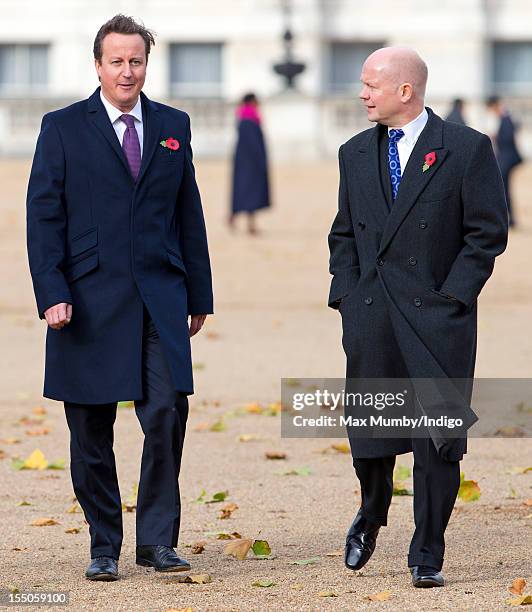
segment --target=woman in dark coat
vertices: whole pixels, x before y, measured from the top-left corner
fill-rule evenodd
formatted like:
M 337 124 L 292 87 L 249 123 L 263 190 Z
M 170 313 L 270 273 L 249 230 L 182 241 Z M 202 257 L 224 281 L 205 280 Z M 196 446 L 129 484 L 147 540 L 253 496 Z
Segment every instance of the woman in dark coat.
M 238 131 L 238 138 L 234 158 L 232 198 L 232 207 L 229 222 L 230 227 L 234 227 L 235 214 L 243 212 L 248 213 L 248 229 L 251 234 L 256 234 L 254 218 L 255 211 L 270 206 L 267 154 L 261 126 L 261 120 L 258 110 L 258 101 L 255 95 L 251 93 L 244 96 L 241 103 L 237 109 Z

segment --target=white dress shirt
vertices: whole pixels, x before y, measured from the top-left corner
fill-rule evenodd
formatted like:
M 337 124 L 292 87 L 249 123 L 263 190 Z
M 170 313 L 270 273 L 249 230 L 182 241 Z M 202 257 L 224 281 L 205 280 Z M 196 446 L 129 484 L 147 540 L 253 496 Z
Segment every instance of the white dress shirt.
M 140 144 L 141 156 L 142 158 L 143 146 L 143 132 L 142 109 L 140 95 L 135 106 L 129 113 L 124 113 L 109 102 L 100 89 L 100 97 L 115 131 L 121 147 L 122 146 L 124 134 L 127 127 L 125 123 L 119 118 L 124 114 L 128 114 L 134 117 L 135 121 L 135 128 L 137 132 Z
M 428 120 L 428 114 L 425 108 L 424 108 L 420 115 L 412 121 L 401 128 L 396 128 L 388 127 L 388 134 L 391 129 L 400 129 L 404 132 L 404 136 L 398 141 L 397 145 L 401 168 L 401 175 L 403 175 L 408 161 L 418 139 Z

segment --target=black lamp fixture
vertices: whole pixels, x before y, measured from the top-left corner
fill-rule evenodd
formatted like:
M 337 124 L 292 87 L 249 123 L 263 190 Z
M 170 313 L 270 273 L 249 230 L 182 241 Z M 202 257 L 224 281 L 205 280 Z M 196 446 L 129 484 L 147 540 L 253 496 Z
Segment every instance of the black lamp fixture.
M 294 38 L 290 27 L 291 15 L 291 0 L 281 0 L 282 8 L 286 26 L 282 37 L 284 50 L 284 55 L 283 62 L 274 65 L 273 68 L 275 72 L 284 78 L 286 89 L 291 89 L 295 88 L 294 83 L 296 77 L 306 69 L 306 64 L 294 61 L 292 50 Z

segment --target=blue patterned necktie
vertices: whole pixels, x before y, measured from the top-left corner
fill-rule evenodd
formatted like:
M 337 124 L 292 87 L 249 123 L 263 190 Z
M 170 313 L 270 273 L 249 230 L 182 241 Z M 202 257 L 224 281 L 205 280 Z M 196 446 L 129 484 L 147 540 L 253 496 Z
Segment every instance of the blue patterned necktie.
M 401 168 L 397 142 L 404 136 L 404 132 L 400 129 L 390 129 L 389 134 L 388 165 L 391 182 L 393 199 L 395 202 L 401 180 Z

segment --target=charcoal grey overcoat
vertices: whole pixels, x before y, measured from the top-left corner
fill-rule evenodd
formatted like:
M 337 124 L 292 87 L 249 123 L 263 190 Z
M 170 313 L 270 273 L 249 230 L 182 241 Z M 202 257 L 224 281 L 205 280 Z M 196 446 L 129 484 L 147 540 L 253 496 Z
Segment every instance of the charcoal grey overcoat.
M 508 217 L 502 180 L 489 138 L 473 129 L 444 121 L 427 108 L 429 118 L 405 167 L 396 202 L 387 201 L 378 136 L 385 127 L 378 125 L 355 136 L 339 148 L 340 179 L 338 211 L 329 234 L 331 285 L 328 306 L 340 310 L 348 378 L 392 378 L 469 379 L 474 376 L 477 336 L 477 298 L 492 273 L 496 256 L 503 252 L 507 244 Z M 411 451 L 411 439 L 351 439 L 353 457 L 381 457 Z M 452 460 L 460 459 L 467 446 L 465 439 L 454 448 Z M 423 171 L 425 155 L 435 152 L 436 160 L 428 170 Z

